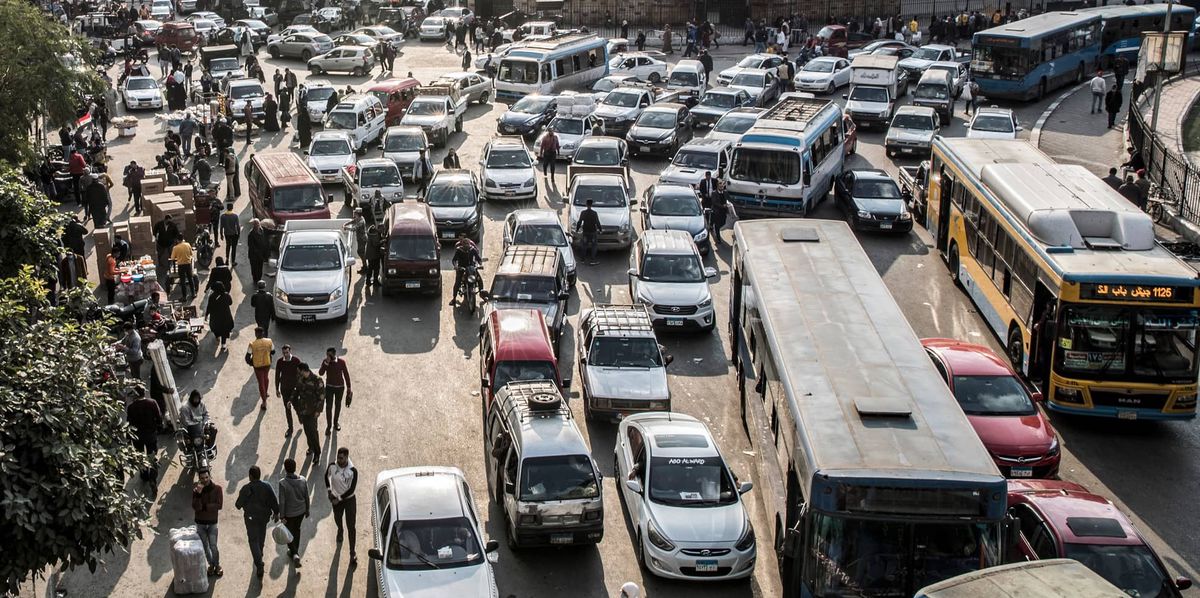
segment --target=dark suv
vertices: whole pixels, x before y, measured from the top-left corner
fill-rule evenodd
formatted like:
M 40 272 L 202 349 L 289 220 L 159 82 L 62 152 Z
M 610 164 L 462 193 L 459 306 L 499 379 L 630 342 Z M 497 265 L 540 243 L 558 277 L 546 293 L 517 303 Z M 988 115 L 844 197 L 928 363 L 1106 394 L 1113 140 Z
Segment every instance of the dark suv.
M 481 218 L 480 188 L 474 174 L 468 170 L 454 169 L 439 169 L 428 184 L 425 194 L 425 201 L 432 209 L 436 224 L 439 239 L 443 241 L 471 238 L 478 244 L 482 242 L 483 228 Z
M 692 117 L 688 108 L 682 104 L 674 103 L 663 103 L 653 105 L 645 109 L 628 131 L 626 138 L 632 154 L 657 154 L 672 157 L 681 146 L 692 139 L 693 135 Z
M 516 245 L 507 248 L 492 282 L 491 289 L 485 298 L 491 302 L 491 307 L 495 309 L 514 308 L 535 308 L 542 312 L 553 337 L 556 354 L 559 349 L 566 308 L 571 291 L 566 268 L 556 247 Z

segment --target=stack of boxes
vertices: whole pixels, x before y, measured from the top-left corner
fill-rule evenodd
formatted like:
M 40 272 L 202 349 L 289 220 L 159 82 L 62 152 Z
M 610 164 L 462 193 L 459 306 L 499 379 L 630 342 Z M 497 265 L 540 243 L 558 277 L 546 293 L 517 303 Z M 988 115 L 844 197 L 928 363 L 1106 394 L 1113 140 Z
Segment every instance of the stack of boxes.
M 94 253 L 95 265 L 94 272 L 97 273 L 97 278 L 102 280 L 107 264 L 107 258 L 112 248 L 113 238 L 108 228 L 99 228 L 92 232 L 94 247 Z
M 129 236 L 127 240 L 130 244 L 132 252 L 132 257 L 136 258 L 145 255 L 155 256 L 155 244 L 153 234 L 153 222 L 150 216 L 141 216 L 139 217 L 131 217 L 128 222 Z

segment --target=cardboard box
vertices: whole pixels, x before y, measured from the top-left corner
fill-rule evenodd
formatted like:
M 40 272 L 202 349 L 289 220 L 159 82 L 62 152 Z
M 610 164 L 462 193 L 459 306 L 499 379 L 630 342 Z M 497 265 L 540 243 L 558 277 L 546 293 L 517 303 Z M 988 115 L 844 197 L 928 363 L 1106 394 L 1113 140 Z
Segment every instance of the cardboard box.
M 177 196 L 186 209 L 194 209 L 193 188 L 187 185 L 178 185 L 165 187 L 165 193 L 171 193 Z
M 167 180 L 167 175 L 165 169 L 147 169 L 142 180 L 159 180 L 165 183 Z
M 93 231 L 92 235 L 94 246 L 94 258 L 96 266 L 95 271 L 102 276 L 107 262 L 107 257 L 112 248 L 112 238 L 110 230 L 106 228 L 100 228 Z
M 174 194 L 164 192 L 147 196 L 144 199 L 144 204 L 148 213 L 152 220 L 152 225 L 157 225 L 162 218 L 163 213 L 162 209 L 164 205 L 175 204 L 180 204 L 179 198 Z
M 147 196 L 164 192 L 165 188 L 165 181 L 157 179 L 143 179 L 142 184 L 141 183 L 143 196 Z
M 153 224 L 151 216 L 142 216 L 138 217 L 133 217 L 129 218 L 128 224 L 131 244 L 133 241 L 146 240 L 153 241 Z
M 196 238 L 197 232 L 197 225 L 195 212 L 190 209 L 186 209 L 183 214 L 183 219 L 184 225 L 182 230 L 185 238 L 190 243 Z

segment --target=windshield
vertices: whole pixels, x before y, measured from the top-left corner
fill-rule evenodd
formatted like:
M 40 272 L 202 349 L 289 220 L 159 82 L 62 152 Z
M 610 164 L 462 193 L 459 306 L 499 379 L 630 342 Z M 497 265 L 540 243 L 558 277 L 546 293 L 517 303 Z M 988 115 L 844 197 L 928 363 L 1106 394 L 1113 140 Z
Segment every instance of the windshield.
M 1055 362 L 1061 372 L 1099 379 L 1139 379 L 1158 382 L 1194 383 L 1196 378 L 1196 335 L 1200 322 L 1200 311 L 1192 309 L 1138 309 L 1109 306 L 1092 306 L 1072 305 L 1065 308 L 1059 327 Z
M 540 114 L 545 111 L 547 107 L 554 98 L 544 96 L 526 96 L 514 104 L 509 111 L 526 114 Z
M 709 93 L 704 95 L 700 103 L 701 106 L 720 108 L 731 108 L 735 106 L 735 96 L 731 94 L 721 93 Z
M 324 244 L 320 245 L 291 245 L 286 247 L 281 258 L 279 268 L 286 271 L 307 271 L 336 270 L 341 268 L 342 264 L 339 250 L 337 244 Z
M 495 149 L 490 152 L 486 163 L 487 168 L 505 169 L 528 168 L 532 166 L 528 152 L 523 149 Z
M 360 185 L 365 188 L 386 187 L 400 186 L 402 184 L 398 170 L 394 167 L 375 167 L 362 170 L 360 178 Z
M 1021 80 L 1034 67 L 1042 62 L 1042 53 L 1025 48 L 1003 48 L 984 46 L 974 46 L 971 64 L 971 70 L 976 76 L 1012 80 Z
M 498 77 L 499 81 L 520 84 L 535 84 L 539 82 L 538 71 L 538 62 L 531 61 L 506 59 L 501 60 Z
M 158 87 L 157 80 L 146 78 L 138 78 L 136 79 L 132 78 L 127 81 L 126 88 L 133 90 L 157 89 Z
M 657 196 L 652 198 L 650 208 L 650 214 L 661 216 L 699 216 L 701 212 L 700 202 L 694 194 L 670 194 Z
M 926 99 L 944 100 L 949 97 L 948 88 L 944 85 L 926 83 L 918 85 L 913 93 L 915 98 Z
M 437 241 L 433 237 L 412 235 L 398 235 L 391 237 L 388 243 L 388 259 L 402 261 L 433 261 L 437 259 Z
M 287 187 L 276 189 L 271 199 L 271 210 L 278 212 L 301 212 L 321 209 L 325 208 L 325 201 L 320 186 L 303 186 L 301 187 Z
M 466 181 L 445 183 L 437 182 L 432 183 L 426 194 L 425 200 L 428 205 L 438 207 L 465 207 L 475 205 L 477 199 L 473 185 Z
M 238 59 L 234 58 L 219 58 L 211 61 L 209 66 L 211 71 L 231 71 L 240 69 L 240 65 Z
M 574 190 L 572 201 L 575 206 L 585 206 L 588 200 L 593 201 L 593 207 L 624 207 L 626 203 L 625 191 L 621 185 L 602 185 L 580 184 Z
M 410 105 L 406 114 L 421 116 L 434 115 L 440 115 L 445 114 L 445 104 L 440 101 L 426 101 L 414 100 Z
M 648 112 L 643 113 L 637 120 L 636 125 L 640 127 L 663 129 L 672 129 L 675 127 L 676 117 L 674 113 L 670 112 Z
M 925 131 L 933 130 L 933 119 L 929 116 L 914 114 L 898 114 L 892 121 L 891 126 L 895 128 L 910 129 Z
M 389 152 L 412 151 L 418 151 L 425 148 L 425 138 L 423 134 L 398 134 L 394 135 L 390 135 L 386 138 L 384 151 Z
M 751 56 L 747 56 L 737 63 L 736 67 L 749 68 L 757 68 L 763 61 L 762 57 Z
M 999 415 L 1016 416 L 1033 415 L 1035 410 L 1032 400 L 1024 387 L 1013 375 L 1002 376 L 954 376 L 953 382 L 955 396 L 966 415 Z
M 635 368 L 657 368 L 663 365 L 660 351 L 657 342 L 653 337 L 643 338 L 599 337 L 594 340 L 588 353 L 588 365 L 596 367 Z
M 670 74 L 668 82 L 669 85 L 689 86 L 699 86 L 698 73 L 688 71 L 686 72 L 675 71 Z
M 971 128 L 978 131 L 985 132 L 1012 133 L 1014 130 L 1012 119 L 1006 116 L 995 116 L 981 115 L 976 117 L 972 123 Z
M 231 87 L 230 92 L 230 96 L 234 99 L 238 99 L 258 97 L 262 97 L 264 94 L 262 88 L 256 85 L 241 85 L 237 86 Z
M 482 563 L 484 556 L 477 537 L 469 521 L 464 516 L 455 518 L 397 521 L 393 526 L 386 559 L 388 569 L 399 570 L 427 570 L 461 567 Z
M 544 276 L 498 275 L 493 279 L 492 287 L 490 293 L 495 299 L 503 301 L 530 302 L 546 303 L 556 301 L 555 286 L 555 281 L 554 277 Z
M 735 504 L 739 498 L 732 479 L 720 456 L 682 458 L 652 457 L 649 472 L 649 497 L 653 502 L 678 507 L 705 507 Z
M 730 85 L 757 88 L 764 86 L 764 75 L 755 73 L 740 73 L 733 78 Z
M 325 127 L 329 129 L 344 130 L 354 130 L 357 124 L 356 116 L 353 112 L 339 111 L 328 113 L 325 123 Z
M 678 151 L 672 163 L 677 166 L 712 171 L 718 170 L 718 154 L 709 152 L 689 151 Z
M 599 497 L 599 487 L 591 459 L 586 455 L 560 456 L 532 458 L 524 460 L 521 473 L 520 500 L 526 502 L 535 502 L 590 499 Z
M 728 115 L 721 118 L 714 127 L 714 131 L 726 133 L 740 134 L 744 133 L 755 123 L 757 119 L 753 117 L 743 116 L 734 116 Z
M 564 247 L 568 244 L 562 229 L 558 224 L 526 224 L 518 227 L 514 233 L 513 244 L 518 245 L 530 245 Z
M 578 149 L 573 159 L 575 163 L 583 165 L 617 165 L 620 161 L 620 153 L 617 147 L 611 146 L 585 146 Z
M 939 58 L 942 51 L 934 48 L 918 48 L 911 56 L 911 58 L 916 59 L 933 61 Z
M 549 128 L 554 131 L 561 134 L 576 135 L 582 135 L 584 132 L 584 121 L 580 119 L 560 118 L 555 118 L 550 124 Z
M 310 88 L 307 93 L 306 97 L 308 103 L 318 102 L 323 105 L 327 103 L 328 98 L 333 94 L 335 88 L 329 87 L 319 87 L 315 88 Z
M 828 61 L 811 61 L 804 65 L 804 66 L 801 70 L 805 72 L 812 72 L 829 73 L 833 71 L 834 62 Z
M 501 389 L 510 382 L 519 381 L 528 381 L 545 380 L 557 383 L 557 375 L 552 363 L 547 361 L 501 361 L 496 364 L 492 389 Z
M 861 86 L 856 86 L 851 91 L 848 99 L 854 101 L 874 103 L 885 103 L 889 101 L 887 89 L 879 87 Z
M 315 156 L 330 156 L 347 155 L 352 153 L 349 143 L 343 139 L 318 139 L 313 142 L 310 151 L 310 155 Z
M 1150 549 L 1143 545 L 1116 545 L 1078 544 L 1066 543 L 1065 547 L 1066 557 L 1078 561 L 1129 595 L 1144 598 L 1166 597 L 1176 595 L 1168 587 L 1169 581 Z
M 621 107 L 636 107 L 642 95 L 638 93 L 615 91 L 606 96 L 602 103 L 606 105 Z
M 739 148 L 734 153 L 730 175 L 734 179 L 751 182 L 780 184 L 785 185 L 795 185 L 801 181 L 801 165 L 800 156 L 794 152 Z
M 912 596 L 921 587 L 952 577 L 998 564 L 998 533 L 995 525 L 966 522 L 940 523 L 907 523 L 883 520 L 849 519 L 818 513 L 814 516 L 809 539 L 810 545 L 804 566 L 806 581 L 817 596 L 892 597 Z
M 706 281 L 703 268 L 697 256 L 690 253 L 682 254 L 647 254 L 644 258 L 640 275 L 641 279 L 648 282 L 673 283 L 698 283 Z
M 852 193 L 854 197 L 859 198 L 884 199 L 900 199 L 901 195 L 898 187 L 893 181 L 865 180 L 856 180 L 854 183 Z
M 592 91 L 599 92 L 609 92 L 616 88 L 624 79 L 603 78 L 597 81 L 592 87 Z

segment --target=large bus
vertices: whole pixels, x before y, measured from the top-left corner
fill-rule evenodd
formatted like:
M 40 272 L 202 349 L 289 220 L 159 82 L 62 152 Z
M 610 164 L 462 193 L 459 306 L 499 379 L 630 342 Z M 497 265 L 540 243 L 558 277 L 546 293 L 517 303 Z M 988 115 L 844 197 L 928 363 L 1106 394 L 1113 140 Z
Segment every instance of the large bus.
M 1096 63 L 1100 48 L 1101 19 L 1099 14 L 1076 12 L 1049 12 L 974 33 L 971 71 L 982 95 L 991 98 L 1027 99 L 1044 97 L 1046 93 L 1068 83 L 1084 81 Z
M 738 221 L 735 228 L 729 323 L 733 360 L 738 377 L 744 427 L 749 431 L 757 464 L 756 485 L 772 528 L 785 597 L 912 596 L 917 589 L 944 579 L 1001 563 L 1002 522 L 1006 507 L 1006 483 L 849 226 L 842 221 L 771 219 Z
M 1168 5 L 1164 3 L 1127 6 L 1118 4 L 1108 6 L 1080 9 L 1079 13 L 1100 15 L 1102 22 L 1100 57 L 1102 65 L 1109 66 L 1118 55 L 1124 55 L 1129 62 L 1131 70 L 1135 70 L 1142 39 L 1142 32 L 1163 32 L 1163 22 L 1167 15 Z M 1196 16 L 1196 10 L 1192 7 L 1175 4 L 1170 8 L 1171 30 L 1191 32 Z
M 1194 269 L 1156 242 L 1152 220 L 1082 166 L 1058 164 L 1027 141 L 937 138 L 934 142 L 926 223 L 955 280 L 967 291 L 987 323 L 1004 344 L 1013 366 L 1041 384 L 1048 408 L 1061 412 L 1132 419 L 1192 419 L 1196 413 L 1197 377 L 1196 341 L 1200 320 L 1200 279 Z
M 952 598 L 983 597 L 1001 598 L 1005 597 L 1022 598 L 1126 598 L 1130 596 L 1078 561 L 1070 559 L 1050 559 L 1009 564 L 969 573 L 921 589 L 914 598 Z
M 496 97 L 502 100 L 514 100 L 532 94 L 551 94 L 570 89 L 588 88 L 596 81 L 608 75 L 607 41 L 593 34 L 581 33 L 564 33 L 536 41 L 518 43 L 501 59 L 495 83 Z
M 741 216 L 805 216 L 830 193 L 835 179 L 842 172 L 845 159 L 845 138 L 842 109 L 833 102 L 797 95 L 786 96 L 764 113 L 734 146 L 730 167 L 726 174 L 727 196 Z

